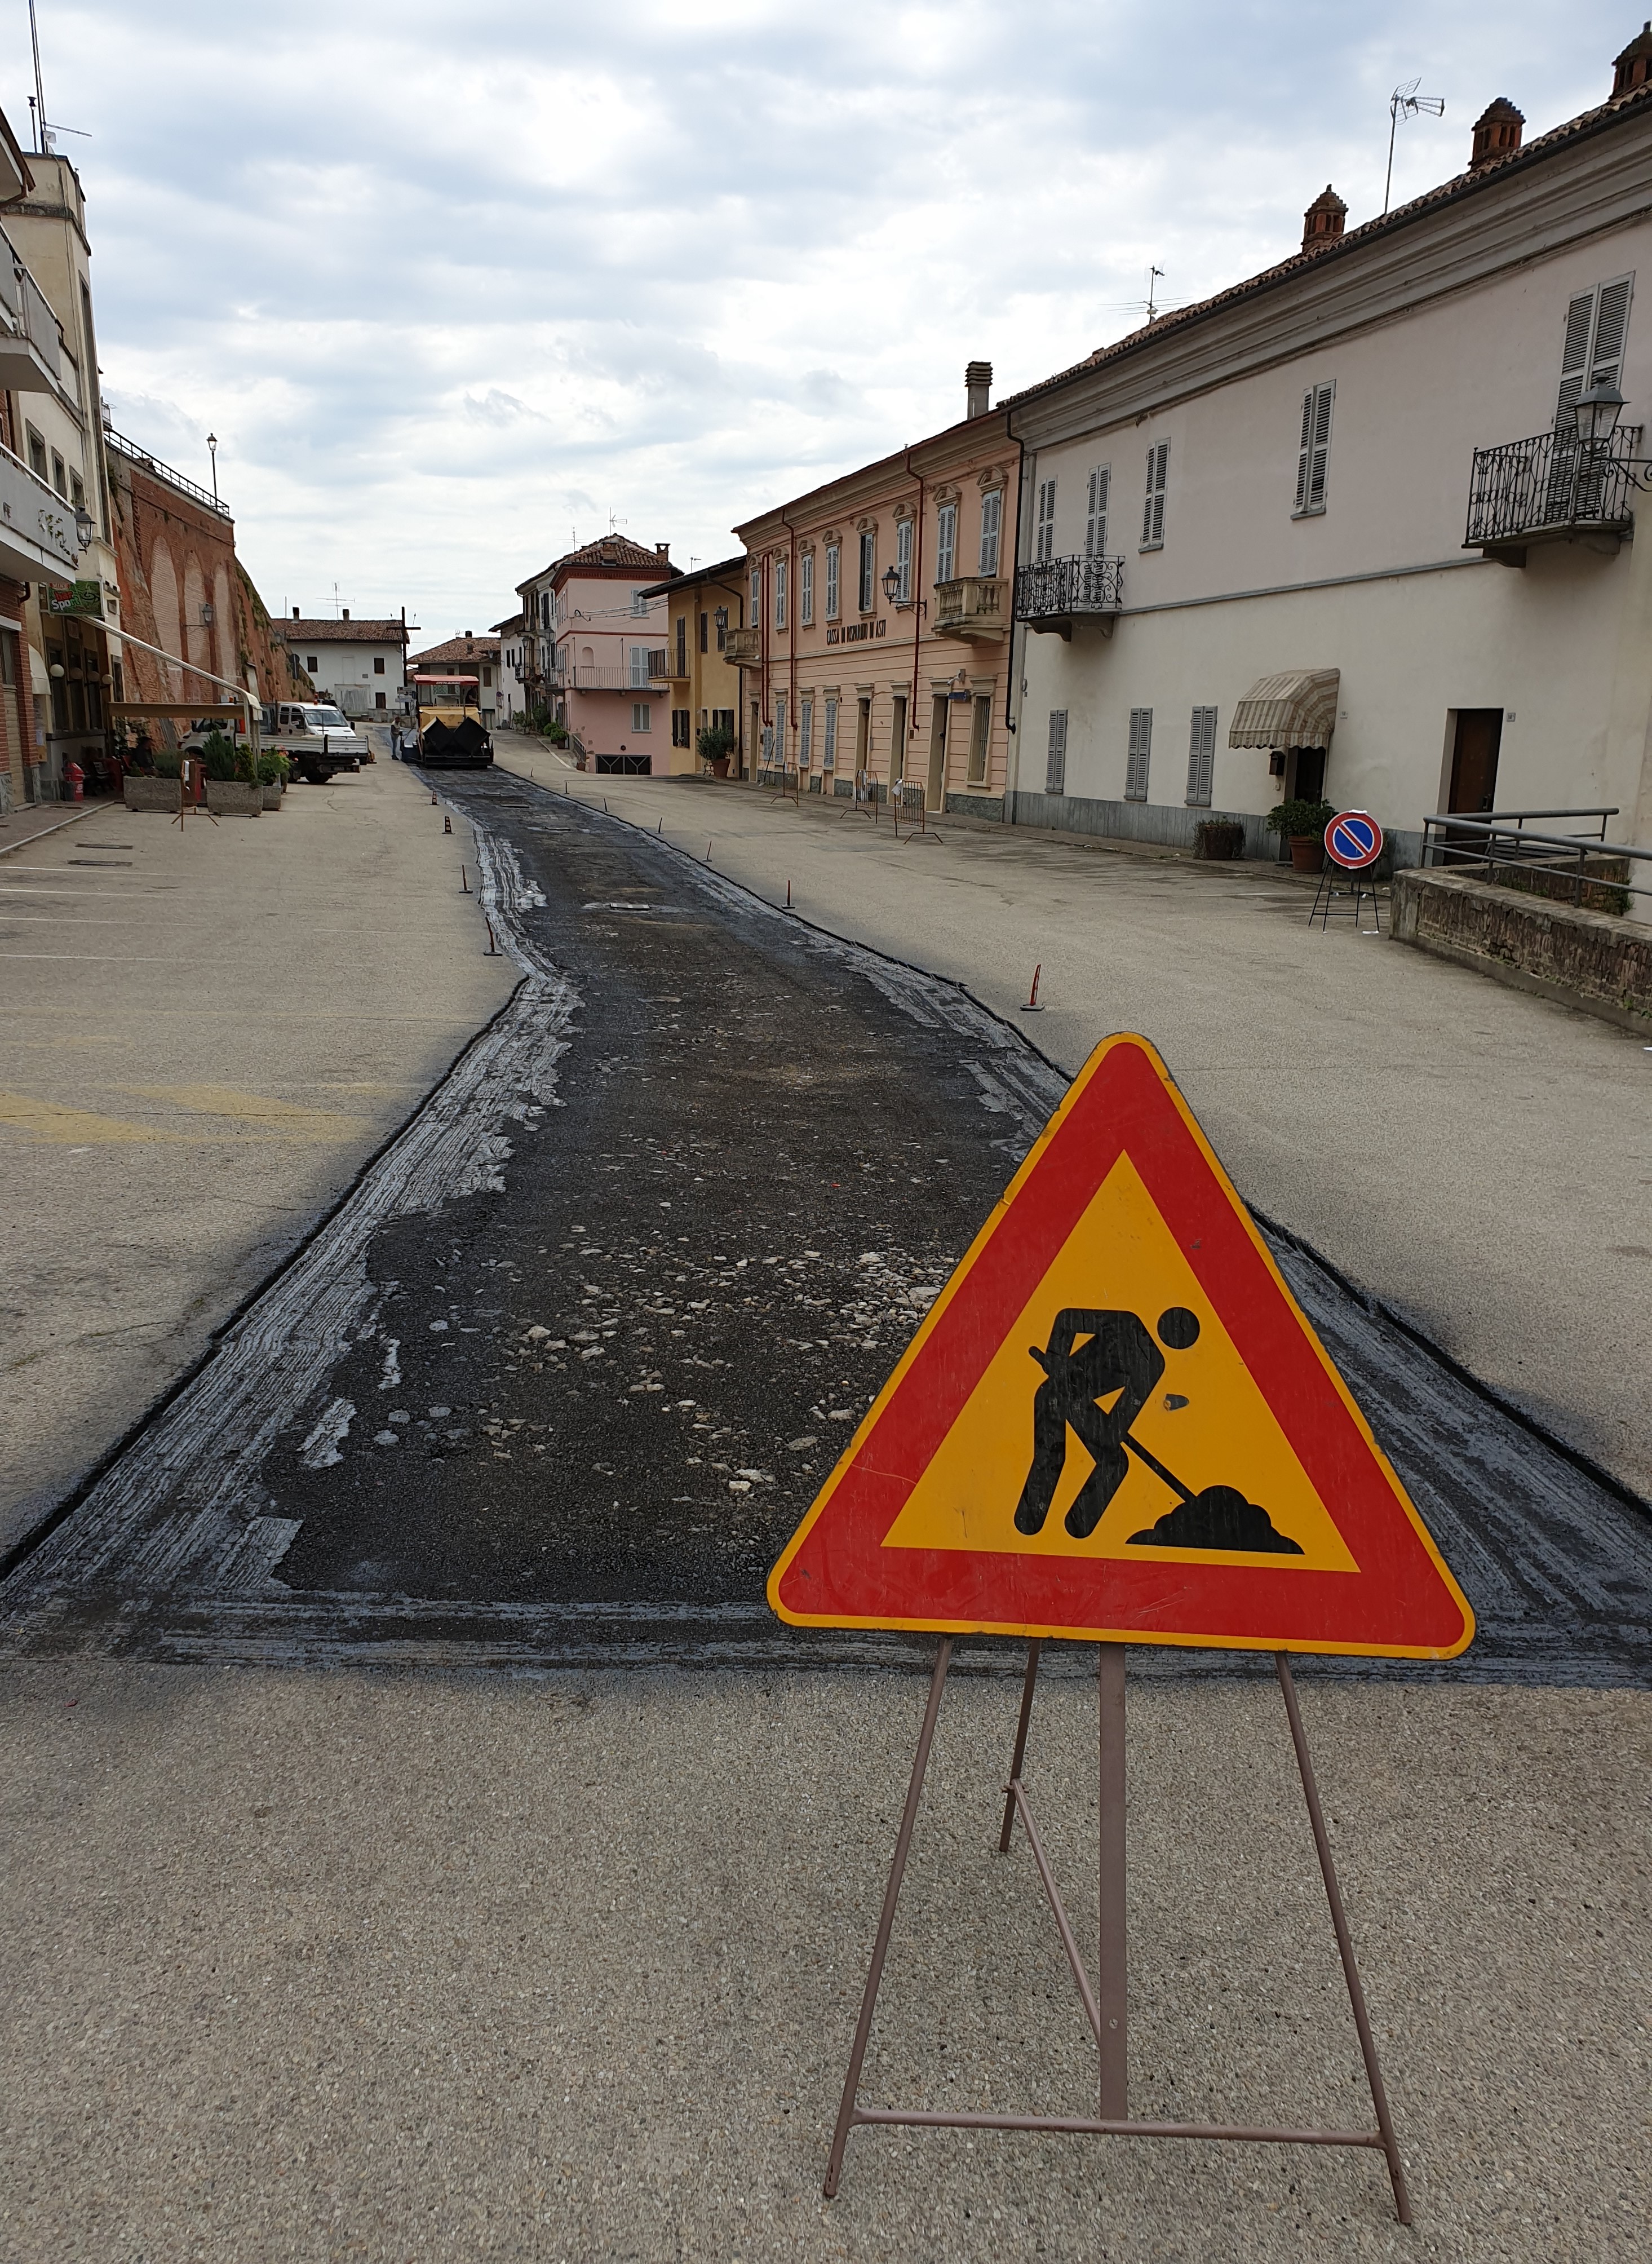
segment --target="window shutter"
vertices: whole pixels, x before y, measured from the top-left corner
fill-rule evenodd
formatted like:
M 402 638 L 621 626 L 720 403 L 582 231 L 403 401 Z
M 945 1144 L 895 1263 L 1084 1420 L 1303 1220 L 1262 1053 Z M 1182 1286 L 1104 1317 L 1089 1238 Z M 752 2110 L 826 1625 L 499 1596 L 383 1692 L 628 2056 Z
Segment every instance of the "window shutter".
M 1164 498 L 1167 478 L 1169 444 L 1168 440 L 1156 443 L 1147 454 L 1147 490 L 1144 508 L 1142 547 L 1156 547 L 1163 542 L 1164 515 Z
M 1576 402 L 1584 389 L 1596 295 L 1592 291 L 1574 296 L 1569 306 L 1562 351 L 1562 366 L 1554 419 L 1556 430 L 1574 430 L 1573 412 Z
M 957 512 L 956 503 L 942 504 L 938 513 L 937 530 L 937 579 L 940 584 L 954 579 Z
M 978 575 L 982 577 L 995 577 L 998 571 L 1002 502 L 1002 490 L 995 489 L 983 493 L 982 505 L 982 525 Z
M 1319 385 L 1315 391 L 1311 453 L 1308 481 L 1308 510 L 1322 511 L 1325 504 L 1329 451 L 1335 387 L 1334 381 Z
M 1065 764 L 1068 718 L 1068 711 L 1052 711 L 1049 715 L 1047 763 L 1046 794 L 1052 795 L 1064 795 Z
M 1131 801 L 1146 802 L 1148 793 L 1153 710 L 1146 708 L 1134 708 L 1130 711 L 1128 747 L 1125 799 Z
M 900 602 L 910 603 L 913 555 L 913 537 L 914 523 L 910 519 L 899 521 L 897 528 L 897 562 Z
M 1093 468 L 1088 475 L 1085 554 L 1087 557 L 1098 557 L 1105 555 L 1110 468 L 1103 466 Z
M 1040 563 L 1048 562 L 1054 555 L 1054 534 L 1055 480 L 1052 477 L 1040 483 L 1038 493 L 1035 559 Z
M 829 698 L 825 702 L 825 717 L 822 754 L 822 768 L 828 772 L 835 769 L 837 730 L 838 700 Z
M 1214 765 L 1217 710 L 1214 707 L 1195 708 L 1192 710 L 1189 766 L 1186 800 L 1189 806 L 1210 807 L 1214 783 Z
M 1293 512 L 1301 514 L 1307 507 L 1314 422 L 1315 388 L 1310 388 L 1303 395 L 1298 472 Z
M 1632 282 L 1628 277 L 1600 285 L 1589 359 L 1589 383 L 1591 387 L 1608 381 L 1619 385 Z

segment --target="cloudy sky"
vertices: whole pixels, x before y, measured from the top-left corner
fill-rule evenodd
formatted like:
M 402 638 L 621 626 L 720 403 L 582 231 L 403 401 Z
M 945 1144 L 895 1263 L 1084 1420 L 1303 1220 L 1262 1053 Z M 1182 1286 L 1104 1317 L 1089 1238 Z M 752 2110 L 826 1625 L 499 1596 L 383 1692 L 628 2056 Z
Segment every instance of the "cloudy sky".
M 433 637 L 504 616 L 517 580 L 610 523 L 686 565 L 729 555 L 735 521 L 957 418 L 966 359 L 990 359 L 1000 394 L 1028 384 L 1138 324 L 1151 264 L 1163 305 L 1202 296 L 1293 250 L 1307 204 L 1330 179 L 1359 221 L 1380 210 L 1391 89 L 1417 77 L 1448 109 L 1400 127 L 1394 201 L 1462 170 L 1473 119 L 1498 93 L 1525 110 L 1528 138 L 1603 98 L 1635 9 L 1592 0 L 1395 0 L 1381 9 L 1248 0 L 1043 0 L 1037 8 L 962 1 L 723 0 L 714 9 L 557 0 L 287 0 L 272 12 L 202 0 L 37 0 L 47 105 L 86 188 L 105 388 L 118 427 L 205 483 L 211 428 L 243 556 L 272 606 L 409 613 Z M 26 0 L 4 0 L 0 102 L 26 145 L 31 85 Z

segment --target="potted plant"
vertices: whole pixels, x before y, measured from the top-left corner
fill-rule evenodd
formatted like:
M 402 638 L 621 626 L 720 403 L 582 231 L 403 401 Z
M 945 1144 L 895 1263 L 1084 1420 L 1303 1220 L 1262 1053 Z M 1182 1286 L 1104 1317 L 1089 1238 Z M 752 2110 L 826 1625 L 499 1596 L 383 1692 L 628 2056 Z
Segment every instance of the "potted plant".
M 1242 858 L 1244 848 L 1244 831 L 1243 823 L 1235 819 L 1214 818 L 1199 822 L 1195 829 L 1195 854 L 1199 859 L 1211 860 L 1227 860 Z
M 206 780 L 206 808 L 214 817 L 233 815 L 253 816 L 261 814 L 263 807 L 263 787 L 253 775 L 250 751 L 238 751 L 232 738 L 216 728 L 202 740 L 199 753 Z
M 1265 823 L 1270 831 L 1284 837 L 1288 843 L 1293 870 L 1312 874 L 1322 872 L 1324 861 L 1323 834 L 1337 812 L 1330 802 L 1292 799 L 1282 802 L 1268 813 Z
M 701 729 L 698 733 L 697 751 L 701 758 L 707 764 L 713 774 L 721 779 L 728 778 L 735 742 L 734 733 L 725 726 Z
M 261 751 L 257 759 L 257 774 L 264 811 L 279 811 L 290 771 L 289 760 L 286 754 L 278 751 Z

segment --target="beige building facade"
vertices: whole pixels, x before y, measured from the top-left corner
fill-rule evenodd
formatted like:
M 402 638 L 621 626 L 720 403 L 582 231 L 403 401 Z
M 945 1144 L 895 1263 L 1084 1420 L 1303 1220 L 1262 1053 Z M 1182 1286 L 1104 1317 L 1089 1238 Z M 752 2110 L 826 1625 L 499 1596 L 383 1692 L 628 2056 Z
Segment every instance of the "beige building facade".
M 1652 33 L 1617 58 L 1613 95 L 1599 108 L 1522 149 L 1518 110 L 1496 100 L 1476 125 L 1467 170 L 1417 202 L 1347 234 L 1330 191 L 1308 209 L 1303 250 L 1277 268 L 1141 330 L 1009 403 L 1008 428 L 1024 451 L 1016 600 L 1013 819 L 1180 844 L 1213 814 L 1242 818 L 1250 854 L 1276 854 L 1264 815 L 1287 794 L 1370 809 L 1392 834 L 1400 861 L 1416 861 L 1424 818 L 1436 811 L 1616 808 L 1612 838 L 1652 841 L 1652 541 L 1633 540 L 1652 395 Z M 1627 400 L 1616 440 L 1581 471 L 1572 403 L 1605 379 Z
M 990 364 L 976 362 L 966 373 L 967 417 L 957 425 L 757 516 L 735 530 L 747 547 L 747 619 L 733 649 L 743 672 L 742 712 L 748 775 L 796 783 L 801 792 L 884 802 L 900 787 L 913 804 L 1002 816 L 1010 768 L 1011 616 L 1018 456 L 1003 411 L 989 408 Z
M 664 763 L 656 751 L 654 774 L 695 774 L 708 767 L 699 749 L 701 732 L 724 731 L 733 742 L 728 756 L 716 758 L 721 774 L 744 775 L 740 706 L 741 671 L 730 655 L 731 639 L 736 646 L 745 614 L 747 562 L 743 555 L 688 572 L 642 591 L 648 600 L 663 600 L 667 608 L 663 675 L 669 696 L 670 751 Z

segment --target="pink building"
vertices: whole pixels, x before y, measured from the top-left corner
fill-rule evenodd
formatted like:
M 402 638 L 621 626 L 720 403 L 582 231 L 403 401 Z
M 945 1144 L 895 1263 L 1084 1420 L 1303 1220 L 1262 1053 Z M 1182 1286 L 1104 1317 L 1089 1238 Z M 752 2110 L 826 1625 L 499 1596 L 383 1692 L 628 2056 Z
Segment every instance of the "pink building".
M 679 572 L 670 564 L 668 543 L 650 548 L 611 533 L 561 557 L 517 587 L 522 601 L 522 679 L 527 715 L 549 715 L 566 722 L 585 769 L 605 773 L 666 773 L 670 767 L 670 701 L 667 680 L 667 599 L 646 594 Z

